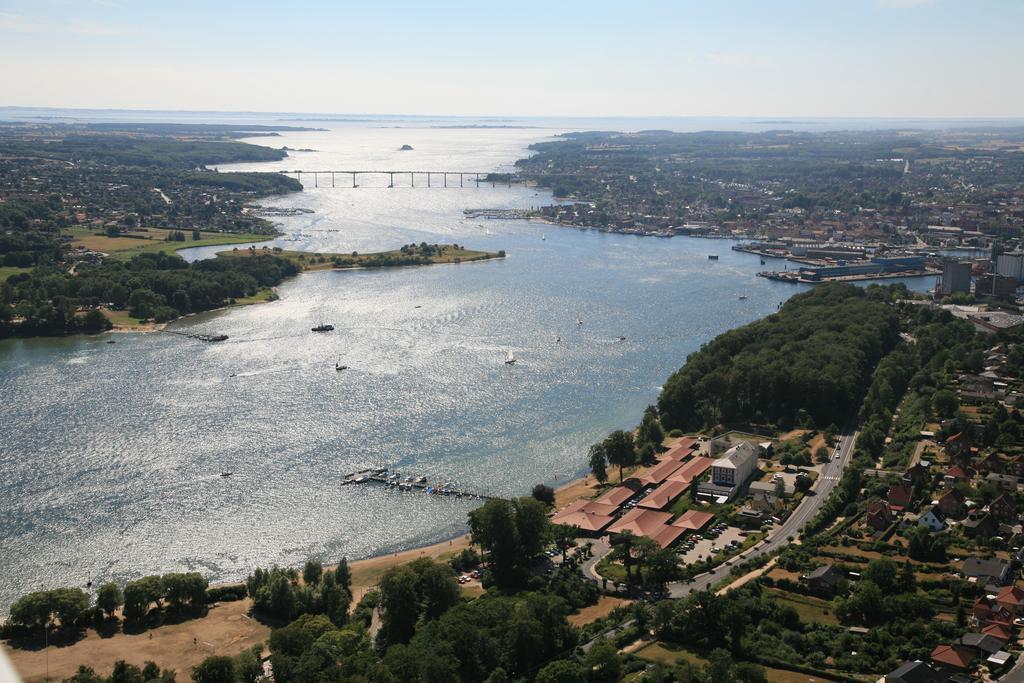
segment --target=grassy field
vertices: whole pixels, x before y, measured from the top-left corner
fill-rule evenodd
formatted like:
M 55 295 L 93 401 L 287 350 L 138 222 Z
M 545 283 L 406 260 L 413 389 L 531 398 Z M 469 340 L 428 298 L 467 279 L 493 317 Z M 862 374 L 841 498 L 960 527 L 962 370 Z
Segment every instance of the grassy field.
M 837 625 L 838 621 L 831 609 L 831 604 L 827 601 L 814 597 L 791 593 L 775 589 L 766 589 L 782 604 L 792 607 L 799 615 L 802 621 L 826 625 Z
M 677 645 L 660 641 L 656 641 L 636 651 L 636 655 L 650 661 L 670 665 L 675 664 L 681 661 L 686 661 L 701 667 L 707 665 L 707 660 L 696 654 Z
M 272 239 L 274 235 L 263 235 L 243 233 L 200 232 L 201 240 L 191 240 L 191 231 L 185 231 L 186 241 L 166 241 L 165 236 L 172 231 L 158 228 L 141 228 L 130 232 L 133 237 L 122 236 L 108 237 L 104 232 L 94 232 L 83 226 L 75 226 L 62 231 L 63 235 L 72 237 L 71 247 L 80 247 L 109 254 L 111 258 L 126 260 L 143 253 L 173 253 L 181 249 L 196 247 L 236 244 L 252 244 Z
M 10 266 L 0 266 L 0 282 L 4 282 L 9 276 L 25 272 L 30 272 L 32 268 L 25 268 Z
M 335 259 L 342 262 L 341 268 L 379 267 L 381 260 L 398 260 L 410 256 L 400 250 L 366 253 L 317 253 L 272 249 L 265 247 L 256 249 L 246 249 L 238 248 L 218 252 L 218 257 L 231 258 L 243 258 L 267 254 L 285 258 L 293 262 L 305 271 L 327 270 L 335 268 Z M 430 264 L 468 262 L 496 258 L 501 255 L 494 252 L 476 251 L 450 245 L 441 245 L 441 253 L 428 256 Z M 397 263 L 393 265 L 404 265 Z

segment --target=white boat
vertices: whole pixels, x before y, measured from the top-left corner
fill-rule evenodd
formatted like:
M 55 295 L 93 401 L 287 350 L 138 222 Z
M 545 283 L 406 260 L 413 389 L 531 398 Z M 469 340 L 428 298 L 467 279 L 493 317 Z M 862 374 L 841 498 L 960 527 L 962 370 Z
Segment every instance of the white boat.
M 516 362 L 513 352 L 509 351 L 506 358 L 505 363 L 507 365 L 514 365 Z
M 542 241 L 546 240 L 546 235 L 543 235 L 542 233 Z

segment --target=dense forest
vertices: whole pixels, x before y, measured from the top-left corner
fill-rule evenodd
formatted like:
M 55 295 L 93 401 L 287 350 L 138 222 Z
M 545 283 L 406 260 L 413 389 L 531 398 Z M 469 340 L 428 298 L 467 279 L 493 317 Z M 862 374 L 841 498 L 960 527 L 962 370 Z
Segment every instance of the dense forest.
M 791 298 L 776 314 L 720 335 L 697 351 L 665 383 L 658 405 L 664 427 L 691 430 L 715 425 L 741 422 L 770 423 L 785 427 L 800 423 L 821 425 L 840 424 L 854 415 L 876 364 L 898 341 L 898 320 L 895 310 L 884 302 L 890 291 L 877 288 L 871 293 L 850 284 L 826 284 Z
M 17 336 L 59 335 L 82 331 L 99 331 L 110 328 L 97 306 L 108 306 L 114 309 L 126 309 L 135 318 L 153 318 L 161 323 L 188 313 L 214 309 L 237 298 L 254 295 L 261 288 L 273 286 L 299 272 L 298 266 L 288 259 L 268 254 L 242 259 L 209 259 L 190 264 L 177 256 L 159 253 L 137 255 L 128 262 L 107 261 L 97 266 L 80 265 L 74 277 L 57 267 L 37 267 L 33 271 L 10 276 L 0 287 L 0 337 Z

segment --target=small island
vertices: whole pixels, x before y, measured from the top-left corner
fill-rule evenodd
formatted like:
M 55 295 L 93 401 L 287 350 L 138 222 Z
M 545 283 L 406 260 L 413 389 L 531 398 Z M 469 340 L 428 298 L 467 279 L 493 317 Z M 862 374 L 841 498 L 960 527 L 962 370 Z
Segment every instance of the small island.
M 355 251 L 348 253 L 326 253 L 283 250 L 279 247 L 265 246 L 258 250 L 254 245 L 245 250 L 237 248 L 217 253 L 218 257 L 228 259 L 270 255 L 285 259 L 297 266 L 300 271 L 311 271 L 339 269 L 397 267 L 478 261 L 505 257 L 505 251 L 491 252 L 471 250 L 462 245 L 433 244 L 423 243 L 403 245 L 400 249 L 381 252 L 360 253 Z
M 407 144 L 403 144 L 399 149 L 399 151 L 413 151 L 414 148 L 411 145 Z

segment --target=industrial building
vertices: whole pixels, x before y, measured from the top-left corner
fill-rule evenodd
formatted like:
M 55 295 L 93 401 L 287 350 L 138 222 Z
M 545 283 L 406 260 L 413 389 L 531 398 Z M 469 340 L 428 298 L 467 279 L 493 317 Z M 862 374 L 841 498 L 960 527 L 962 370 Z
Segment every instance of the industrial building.
M 938 290 L 942 296 L 948 296 L 955 293 L 969 293 L 971 285 L 971 263 L 966 261 L 949 260 L 944 261 L 940 285 Z

